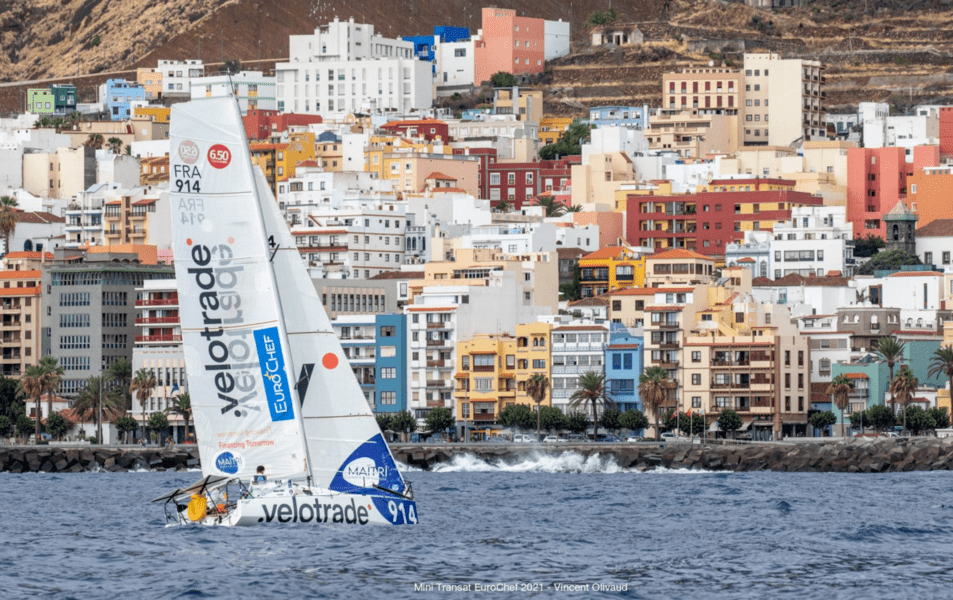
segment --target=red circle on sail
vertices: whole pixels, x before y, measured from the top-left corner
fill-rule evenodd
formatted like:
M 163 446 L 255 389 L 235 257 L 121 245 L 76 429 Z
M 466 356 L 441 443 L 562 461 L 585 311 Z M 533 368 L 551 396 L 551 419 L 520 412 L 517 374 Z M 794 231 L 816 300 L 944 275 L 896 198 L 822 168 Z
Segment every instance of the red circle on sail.
M 214 144 L 209 150 L 207 156 L 209 164 L 218 170 L 226 167 L 230 164 L 231 154 L 228 148 L 221 144 Z
M 322 361 L 323 366 L 328 369 L 333 369 L 337 367 L 339 363 L 338 357 L 332 353 L 328 353 L 323 356 Z

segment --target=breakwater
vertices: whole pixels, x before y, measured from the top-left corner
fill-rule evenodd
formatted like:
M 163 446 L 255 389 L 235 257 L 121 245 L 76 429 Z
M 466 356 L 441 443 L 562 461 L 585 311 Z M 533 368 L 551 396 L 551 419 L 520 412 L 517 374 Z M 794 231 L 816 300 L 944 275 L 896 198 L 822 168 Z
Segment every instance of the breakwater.
M 137 470 L 181 470 L 199 467 L 198 450 L 194 446 L 152 447 L 66 446 L 41 446 L 0 446 L 0 471 L 17 473 L 30 472 L 65 472 L 70 473 L 105 470 L 110 472 Z
M 614 460 L 619 467 L 627 469 L 648 470 L 656 467 L 734 471 L 831 472 L 876 473 L 921 470 L 953 470 L 953 438 L 920 437 L 916 438 L 857 438 L 849 440 L 804 440 L 776 443 L 736 445 L 723 445 L 682 443 L 578 444 L 471 444 L 395 445 L 393 451 L 398 461 L 424 469 L 430 469 L 442 463 L 451 463 L 457 455 L 469 453 L 486 462 L 511 464 L 522 461 L 536 453 L 558 454 L 573 452 L 587 457 L 597 455 Z

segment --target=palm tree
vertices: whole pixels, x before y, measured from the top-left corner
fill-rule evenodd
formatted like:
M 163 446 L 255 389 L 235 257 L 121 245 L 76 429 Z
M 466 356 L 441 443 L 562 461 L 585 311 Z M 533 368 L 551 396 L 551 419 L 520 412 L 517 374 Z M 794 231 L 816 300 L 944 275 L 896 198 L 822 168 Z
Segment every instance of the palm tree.
M 660 412 L 668 397 L 668 391 L 670 387 L 667 370 L 658 366 L 653 366 L 645 370 L 639 379 L 639 394 L 645 406 L 651 410 L 655 418 L 655 426 L 656 440 L 659 441 L 660 427 Z
M 849 402 L 849 393 L 854 387 L 854 383 L 842 374 L 835 377 L 826 389 L 825 393 L 831 396 L 833 402 L 841 412 L 841 437 L 844 437 L 844 412 L 848 406 Z
M 605 409 L 614 408 L 616 403 L 607 395 L 605 384 L 605 374 L 590 371 L 580 375 L 578 381 L 580 389 L 571 396 L 569 406 L 573 408 L 583 407 L 587 404 L 591 405 L 594 431 L 593 439 L 597 439 L 598 427 L 598 419 L 597 406 L 602 403 Z
M 903 426 L 905 433 L 907 429 L 906 418 L 906 408 L 913 399 L 913 396 L 919 385 L 919 381 L 907 365 L 903 365 L 895 378 L 891 380 L 890 388 L 891 394 L 895 397 L 897 402 L 903 407 Z
M 887 363 L 889 371 L 889 381 L 893 382 L 894 376 L 894 366 L 901 359 L 905 347 L 905 343 L 899 341 L 895 338 L 891 336 L 883 336 L 878 341 L 878 348 L 877 353 Z M 895 399 L 891 391 L 891 409 L 895 414 Z
M 146 420 L 145 416 L 147 403 L 153 390 L 157 385 L 157 381 L 154 373 L 144 368 L 140 368 L 136 373 L 131 382 L 130 391 L 135 392 L 136 398 L 141 404 L 143 421 L 142 422 L 142 439 L 145 439 L 145 432 Z
M 536 404 L 537 420 L 537 441 L 541 432 L 541 413 L 540 409 L 541 402 L 545 399 L 549 385 L 549 381 L 547 376 L 539 373 L 532 375 L 526 383 L 526 392 L 532 398 Z
M 565 212 L 568 213 L 575 213 L 582 212 L 583 208 L 581 205 L 573 205 L 565 208 Z
M 114 381 L 118 382 L 124 402 L 123 406 L 126 411 L 132 408 L 130 399 L 127 395 L 128 389 L 128 384 L 132 376 L 132 366 L 128 360 L 124 357 L 120 357 L 111 363 L 105 374 L 105 379 L 109 382 Z
M 110 137 L 107 141 L 111 150 L 115 154 L 120 154 L 122 147 L 122 140 L 115 137 Z
M 44 389 L 44 373 L 41 367 L 37 366 L 32 366 L 27 369 L 21 378 L 18 385 L 19 391 L 22 395 L 35 401 L 35 440 L 39 443 L 41 432 L 41 400 Z
M 0 199 L 0 232 L 4 237 L 5 244 L 4 247 L 4 253 L 10 252 L 10 236 L 15 232 L 19 219 L 17 207 L 17 202 L 14 198 L 7 196 L 2 196 Z
M 928 372 L 928 377 L 943 375 L 947 376 L 949 381 L 951 402 L 953 402 L 953 347 L 948 346 L 937 349 L 931 358 L 930 365 Z
M 86 385 L 73 402 L 72 407 L 73 412 L 81 422 L 96 422 L 97 437 L 98 443 L 103 444 L 103 430 L 102 425 L 103 417 L 109 420 L 114 420 L 124 413 L 123 402 L 122 398 L 113 391 L 104 390 L 107 381 L 105 377 L 92 376 L 86 380 Z
M 499 200 L 494 209 L 494 211 L 500 213 L 507 213 L 512 210 L 513 206 L 508 200 Z
M 43 386 L 44 390 L 47 394 L 47 401 L 48 415 L 53 413 L 53 401 L 54 395 L 62 380 L 62 377 L 66 370 L 62 367 L 58 366 L 58 358 L 48 355 L 41 358 L 38 366 L 42 369 L 44 376 Z
M 165 410 L 166 413 L 174 412 L 182 416 L 184 420 L 184 441 L 188 440 L 190 418 L 192 413 L 192 410 L 189 392 L 184 392 L 172 398 L 172 405 Z
M 104 137 L 100 134 L 90 134 L 87 140 L 83 145 L 96 149 L 102 149 L 104 142 Z
M 544 207 L 545 217 L 557 217 L 562 216 L 567 213 L 567 208 L 563 203 L 556 201 L 552 195 L 542 195 L 533 199 L 532 205 Z

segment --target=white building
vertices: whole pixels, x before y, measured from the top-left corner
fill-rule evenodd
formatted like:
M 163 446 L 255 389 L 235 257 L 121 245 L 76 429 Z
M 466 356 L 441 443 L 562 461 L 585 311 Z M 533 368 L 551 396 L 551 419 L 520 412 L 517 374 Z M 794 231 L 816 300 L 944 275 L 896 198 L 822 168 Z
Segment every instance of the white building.
M 852 275 L 855 267 L 853 252 L 853 232 L 851 224 L 846 221 L 846 206 L 805 206 L 791 208 L 792 220 L 775 224 L 771 246 L 770 278 L 777 279 L 790 274 L 823 276 L 835 270 L 846 277 Z
M 570 412 L 568 406 L 571 396 L 579 389 L 578 379 L 581 374 L 591 371 L 603 374 L 605 346 L 609 338 L 609 328 L 607 324 L 577 321 L 573 321 L 567 324 L 554 324 L 551 334 L 551 381 L 552 404 L 567 414 Z
M 238 100 L 243 115 L 250 109 L 269 110 L 277 110 L 276 89 L 276 77 L 265 76 L 261 71 L 243 71 L 233 75 L 221 75 L 193 78 L 191 82 L 191 99 L 229 96 L 234 95 Z
M 276 64 L 277 106 L 278 111 L 305 113 L 404 111 L 431 107 L 433 101 L 432 64 L 416 59 L 412 42 L 385 38 L 375 33 L 372 24 L 354 24 L 353 19 L 343 22 L 336 20 L 308 35 L 290 36 L 289 62 Z
M 131 155 L 117 154 L 108 149 L 96 150 L 97 173 L 96 178 L 97 183 L 114 183 L 125 188 L 132 188 L 138 186 L 140 181 L 140 164 L 138 158 Z
M 436 67 L 435 78 L 435 96 L 447 96 L 457 93 L 466 93 L 474 86 L 474 43 L 472 39 L 450 42 L 436 42 L 434 47 Z
M 946 273 L 953 273 L 953 264 L 951 264 L 951 252 L 953 252 L 953 219 L 937 219 L 916 230 L 916 254 L 925 265 L 932 265 Z
M 939 111 L 937 107 L 919 107 L 916 115 L 890 116 L 889 105 L 885 103 L 864 102 L 859 104 L 859 111 L 863 126 L 863 144 L 865 148 L 903 147 L 907 149 L 907 162 L 912 162 L 912 147 L 922 145 L 937 145 L 939 136 Z
M 553 21 L 548 20 L 544 21 L 544 56 L 546 62 L 570 54 L 570 24 L 561 20 Z
M 601 154 L 617 152 L 622 152 L 631 157 L 648 155 L 649 145 L 642 130 L 633 128 L 613 126 L 594 128 L 590 133 L 590 140 L 581 146 L 582 152 L 581 164 L 589 164 L 589 156 L 595 154 Z
M 190 97 L 190 85 L 191 79 L 204 77 L 204 65 L 202 61 L 193 59 L 183 61 L 159 60 L 156 70 L 162 73 L 163 79 L 163 96 L 179 96 Z

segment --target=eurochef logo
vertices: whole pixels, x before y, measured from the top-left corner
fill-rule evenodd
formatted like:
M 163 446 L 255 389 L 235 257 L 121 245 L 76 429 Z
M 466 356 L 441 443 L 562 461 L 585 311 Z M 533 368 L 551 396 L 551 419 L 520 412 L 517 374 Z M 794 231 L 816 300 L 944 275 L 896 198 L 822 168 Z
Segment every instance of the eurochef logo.
M 213 168 L 222 169 L 226 167 L 230 164 L 231 154 L 228 148 L 221 144 L 214 144 L 209 150 L 207 155 L 208 161 Z
M 185 140 L 179 144 L 178 151 L 179 157 L 185 164 L 195 164 L 199 157 L 199 148 L 195 143 L 189 140 Z
M 347 464 L 343 470 L 343 477 L 345 481 L 352 485 L 360 487 L 372 487 L 380 485 L 381 479 L 386 480 L 387 476 L 387 466 L 378 467 L 373 459 L 368 457 L 363 457 L 354 460 Z
M 236 474 L 241 469 L 243 462 L 242 458 L 238 455 L 234 455 L 230 452 L 223 452 L 216 457 L 215 462 L 216 468 L 223 473 L 232 474 Z

